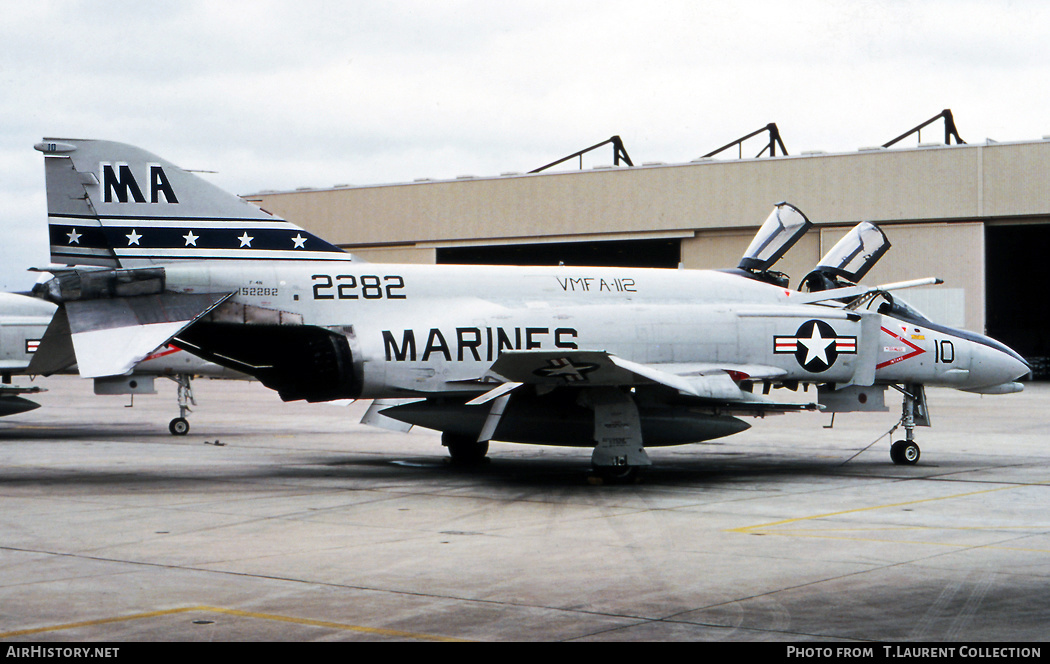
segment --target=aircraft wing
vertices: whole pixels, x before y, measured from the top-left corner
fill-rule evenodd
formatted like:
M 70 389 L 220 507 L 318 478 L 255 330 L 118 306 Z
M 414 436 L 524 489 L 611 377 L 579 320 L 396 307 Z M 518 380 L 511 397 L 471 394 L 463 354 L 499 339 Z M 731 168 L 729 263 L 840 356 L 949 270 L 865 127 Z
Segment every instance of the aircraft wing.
M 733 413 L 761 414 L 820 409 L 818 403 L 776 402 L 764 396 L 741 389 L 736 380 L 750 380 L 776 377 L 787 372 L 776 367 L 760 366 L 701 364 L 646 364 L 624 359 L 604 351 L 574 350 L 533 350 L 529 351 L 506 351 L 492 364 L 489 370 L 475 385 L 496 385 L 485 393 L 466 403 L 466 407 L 491 404 L 477 441 L 490 440 L 496 433 L 514 391 L 527 385 L 542 393 L 566 387 L 593 391 L 599 401 L 609 397 L 608 389 L 649 385 L 661 385 L 676 391 L 684 405 L 714 410 L 717 415 L 727 416 Z M 580 395 L 585 398 L 590 392 Z
M 489 383 L 500 383 L 492 389 L 471 401 L 467 405 L 481 405 L 502 397 L 524 385 L 550 390 L 560 387 L 627 387 L 658 384 L 675 390 L 685 397 L 708 403 L 720 404 L 743 410 L 792 410 L 817 408 L 814 404 L 778 403 L 741 389 L 736 381 L 772 379 L 785 374 L 783 369 L 762 365 L 702 364 L 645 364 L 624 359 L 604 351 L 571 350 L 505 351 L 493 364 L 482 380 Z
M 675 375 L 624 360 L 604 351 L 561 350 L 557 351 L 506 351 L 493 363 L 488 372 L 488 376 L 506 383 L 528 384 L 552 388 L 572 385 L 587 386 L 633 385 L 657 382 L 688 392 L 690 386 Z
M 75 362 L 82 377 L 105 377 L 125 374 L 154 350 L 171 340 L 174 336 L 227 299 L 233 293 L 188 294 L 178 293 L 158 294 L 65 302 L 57 312 L 28 368 L 29 374 L 48 375 L 69 367 Z

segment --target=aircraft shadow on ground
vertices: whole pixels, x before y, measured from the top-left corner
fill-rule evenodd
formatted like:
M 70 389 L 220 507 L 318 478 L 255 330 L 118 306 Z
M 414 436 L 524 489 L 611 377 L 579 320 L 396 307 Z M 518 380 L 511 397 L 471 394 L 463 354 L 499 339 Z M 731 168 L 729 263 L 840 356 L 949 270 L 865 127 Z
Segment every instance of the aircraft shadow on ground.
M 223 432 L 212 432 L 204 441 L 196 438 L 171 438 L 157 432 L 142 433 L 142 427 L 128 424 L 96 427 L 0 426 L 0 452 L 6 445 L 54 441 L 113 443 L 137 445 L 200 445 L 202 452 L 199 464 L 191 460 L 162 461 L 154 468 L 143 468 L 149 455 L 136 455 L 139 468 L 120 470 L 94 467 L 78 468 L 21 463 L 11 468 L 0 467 L 0 485 L 26 484 L 162 487 L 176 491 L 181 483 L 197 491 L 202 481 L 230 482 L 267 480 L 420 482 L 447 481 L 498 487 L 592 486 L 598 483 L 592 475 L 588 453 L 526 456 L 493 453 L 480 464 L 455 464 L 440 450 L 431 455 L 402 455 L 370 452 L 325 454 L 308 451 L 290 452 L 286 449 L 268 458 L 246 459 L 242 465 L 216 464 L 212 452 L 240 447 L 237 437 L 244 432 L 229 431 L 225 446 L 208 442 L 224 438 Z M 878 449 L 850 461 L 848 449 L 839 456 L 808 457 L 743 451 L 726 452 L 703 448 L 692 454 L 655 452 L 652 466 L 643 470 L 635 481 L 623 482 L 623 486 L 701 487 L 707 485 L 734 485 L 751 481 L 798 481 L 849 476 L 881 478 L 902 476 L 940 467 L 928 462 L 909 468 L 894 467 Z M 113 456 L 108 451 L 99 461 L 100 465 Z

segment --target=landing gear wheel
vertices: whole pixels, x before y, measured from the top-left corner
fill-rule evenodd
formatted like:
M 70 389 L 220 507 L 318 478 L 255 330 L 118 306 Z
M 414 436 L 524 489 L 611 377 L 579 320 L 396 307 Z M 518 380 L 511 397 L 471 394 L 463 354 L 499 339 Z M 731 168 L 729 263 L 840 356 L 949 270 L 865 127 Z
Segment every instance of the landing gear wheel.
M 172 435 L 181 436 L 186 435 L 191 427 L 185 418 L 179 417 L 173 419 L 169 424 L 169 430 Z
M 476 465 L 485 462 L 489 446 L 488 441 L 479 442 L 470 437 L 446 433 L 442 433 L 442 443 L 448 450 L 452 462 L 459 465 Z
M 915 465 L 918 461 L 920 457 L 920 449 L 913 441 L 901 440 L 896 442 L 891 447 L 890 454 L 892 462 L 899 465 Z
M 633 484 L 639 481 L 641 473 L 641 467 L 637 466 L 592 466 L 592 474 L 589 480 L 592 484 Z

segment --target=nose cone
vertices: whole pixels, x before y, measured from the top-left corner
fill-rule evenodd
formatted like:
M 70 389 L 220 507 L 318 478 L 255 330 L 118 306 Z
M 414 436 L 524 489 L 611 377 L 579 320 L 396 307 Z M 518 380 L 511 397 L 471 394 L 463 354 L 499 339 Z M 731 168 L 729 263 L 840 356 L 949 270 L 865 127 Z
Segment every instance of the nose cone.
M 969 380 L 970 389 L 981 388 L 988 388 L 1013 382 L 1031 374 L 1031 368 L 1023 358 L 1010 348 L 1000 343 L 985 337 L 986 343 L 976 342 L 973 347 Z

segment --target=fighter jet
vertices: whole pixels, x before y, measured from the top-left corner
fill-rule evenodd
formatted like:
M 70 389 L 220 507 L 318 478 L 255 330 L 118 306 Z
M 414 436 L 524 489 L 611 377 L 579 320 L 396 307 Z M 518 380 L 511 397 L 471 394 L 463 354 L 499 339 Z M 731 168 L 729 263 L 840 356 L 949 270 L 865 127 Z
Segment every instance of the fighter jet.
M 9 293 L 0 293 L 0 377 L 0 416 L 14 415 L 38 408 L 39 404 L 21 396 L 44 391 L 40 386 L 22 387 L 13 384 L 12 375 L 24 373 L 47 326 L 50 322 L 56 308 L 54 304 L 26 296 Z
M 287 400 L 374 399 L 365 420 L 438 429 L 454 461 L 482 460 L 490 440 L 593 448 L 591 466 L 602 477 L 629 478 L 651 463 L 646 448 L 700 442 L 747 430 L 743 417 L 821 409 L 834 412 L 883 408 L 887 388 L 900 391 L 906 438 L 891 446 L 892 461 L 911 465 L 920 459 L 913 429 L 929 423 L 923 387 L 933 385 L 987 393 L 1016 392 L 1031 369 L 1016 352 L 985 336 L 934 324 L 895 295 L 902 288 L 937 283 L 931 278 L 878 286 L 856 285 L 888 244 L 875 226 L 859 226 L 817 266 L 803 290 L 794 290 L 771 267 L 811 224 L 800 210 L 778 203 L 736 269 L 713 270 L 370 264 L 145 150 L 115 142 L 48 138 L 35 147 L 44 153 L 52 259 L 70 266 L 45 285 L 46 294 L 60 308 L 33 361 L 41 372 L 59 370 L 75 361 L 82 376 L 118 376 L 165 343 L 256 378 Z M 816 386 L 816 401 L 776 396 L 798 386 Z
M 0 292 L 0 374 L 2 381 L 0 388 L 0 416 L 19 414 L 38 408 L 39 404 L 22 396 L 44 392 L 46 388 L 39 386 L 13 386 L 13 376 L 30 374 L 29 366 L 42 339 L 56 312 L 56 305 L 42 299 L 22 294 Z M 163 346 L 144 358 L 126 375 L 95 378 L 94 393 L 102 395 L 129 395 L 156 394 L 155 377 L 165 376 L 177 383 L 179 414 L 169 422 L 169 431 L 174 435 L 186 435 L 190 426 L 187 418 L 191 405 L 196 403 L 192 389 L 192 377 L 205 376 L 216 378 L 247 378 L 229 369 L 213 364 L 173 347 Z

